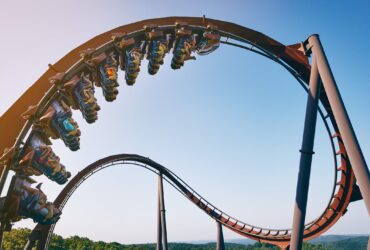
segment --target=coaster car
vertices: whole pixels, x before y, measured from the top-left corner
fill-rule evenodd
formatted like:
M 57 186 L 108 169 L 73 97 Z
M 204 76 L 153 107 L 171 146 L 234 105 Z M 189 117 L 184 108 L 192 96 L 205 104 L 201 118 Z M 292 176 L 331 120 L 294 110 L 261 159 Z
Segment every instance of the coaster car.
M 80 77 L 74 76 L 71 80 L 64 84 L 62 89 L 60 91 L 62 94 L 64 101 L 74 109 L 80 109 L 82 113 L 83 117 L 88 123 L 92 123 L 96 121 L 98 117 L 97 116 L 97 112 L 100 108 L 94 95 L 95 91 L 94 92 L 94 87 L 92 82 L 89 78 L 89 76 L 85 76 L 83 72 Z
M 221 35 L 214 31 L 205 31 L 199 42 L 197 43 L 197 47 L 196 51 L 198 55 L 207 55 L 216 50 L 220 45 L 220 43 Z
M 138 75 L 140 71 L 141 61 L 143 57 L 142 50 L 136 47 L 129 50 L 126 50 L 126 62 L 125 73 L 126 71 L 125 78 L 128 85 L 133 85 L 135 82 Z
M 98 70 L 100 82 L 100 86 L 101 86 L 103 90 L 103 94 L 106 100 L 106 101 L 111 102 L 115 100 L 117 95 L 118 95 L 118 90 L 117 88 L 119 85 L 117 81 L 118 63 L 116 57 L 116 56 L 113 51 L 112 53 L 107 56 L 103 53 L 104 57 L 106 57 L 102 61 L 98 67 Z
M 149 61 L 148 66 L 148 70 L 149 74 L 153 75 L 157 73 L 160 67 L 164 62 L 164 58 L 166 53 L 168 52 L 169 42 L 170 37 L 168 35 L 165 39 L 163 32 L 161 31 L 152 31 L 146 33 L 148 42 L 147 47 L 147 58 Z
M 80 131 L 77 124 L 73 119 L 71 109 L 61 100 L 52 103 L 43 115 L 34 125 L 33 130 L 42 133 L 51 138 L 56 139 L 61 138 L 67 147 L 74 151 L 78 150 L 80 146 Z
M 13 177 L 11 185 L 7 197 L 2 197 L 0 203 L 0 208 L 3 219 L 5 218 L 13 222 L 17 221 L 23 218 L 30 218 L 34 220 L 34 222 L 39 223 L 45 225 L 49 225 L 55 223 L 60 219 L 61 211 L 50 202 L 47 201 L 47 196 L 42 192 L 41 188 L 41 184 L 37 185 L 36 188 L 32 188 L 31 185 L 34 181 L 27 177 L 17 175 Z
M 43 174 L 52 180 L 60 184 L 66 183 L 71 175 L 60 162 L 59 157 L 55 155 L 50 146 L 43 144 L 39 142 L 31 142 L 31 145 L 27 148 L 23 158 L 20 160 L 19 165 L 22 169 L 23 173 L 27 175 L 39 175 Z M 41 140 L 38 138 L 33 138 L 34 141 Z
M 118 90 L 117 88 L 119 85 L 117 81 L 117 73 L 118 69 L 117 56 L 113 51 L 107 55 L 105 52 L 93 57 L 92 56 L 95 50 L 90 49 L 83 51 L 82 50 L 81 55 L 86 64 L 89 68 L 93 75 L 93 80 L 95 85 L 102 88 L 105 99 L 109 102 L 111 102 L 116 99 L 116 97 L 118 94 Z
M 179 69 L 183 66 L 185 61 L 191 59 L 195 60 L 195 57 L 190 55 L 195 48 L 196 44 L 196 42 L 191 30 L 187 30 L 182 27 L 183 28 L 176 29 L 176 38 L 174 47 L 173 52 L 173 57 L 171 63 L 171 68 L 174 69 Z
M 143 58 L 143 44 L 138 45 L 133 38 L 129 38 L 131 39 L 123 39 L 118 45 L 121 54 L 120 59 L 121 69 L 122 67 L 125 72 L 125 79 L 127 84 L 132 86 L 135 82 L 138 75 L 140 71 L 141 61 Z

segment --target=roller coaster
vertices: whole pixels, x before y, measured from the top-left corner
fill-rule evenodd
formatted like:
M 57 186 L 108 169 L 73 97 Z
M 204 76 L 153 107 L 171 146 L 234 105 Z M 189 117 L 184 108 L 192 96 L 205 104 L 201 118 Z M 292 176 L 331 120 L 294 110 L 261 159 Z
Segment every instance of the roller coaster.
M 47 249 L 51 233 L 67 200 L 81 183 L 94 173 L 111 165 L 124 164 L 132 164 L 147 168 L 165 179 L 181 193 L 218 223 L 220 230 L 219 248 L 223 249 L 222 229 L 221 225 L 243 236 L 259 241 L 277 245 L 284 249 L 301 249 L 302 239 L 308 240 L 319 236 L 335 224 L 345 213 L 350 202 L 363 199 L 370 212 L 370 175 L 318 36 L 314 34 L 303 42 L 286 46 L 261 33 L 233 23 L 201 17 L 167 17 L 141 21 L 119 27 L 95 37 L 73 50 L 48 69 L 0 118 L 1 141 L 0 146 L 4 153 L 0 160 L 2 175 L 0 181 L 0 191 L 3 190 L 9 171 L 15 172 L 6 196 L 0 199 L 1 239 L 3 232 L 11 230 L 12 224 L 24 218 L 31 218 L 38 223 L 24 249 L 31 249 L 37 240 L 37 249 Z M 195 58 L 194 53 L 202 56 L 213 52 L 222 45 L 228 45 L 259 54 L 279 64 L 293 76 L 308 94 L 304 135 L 301 152 L 300 170 L 298 179 L 293 229 L 269 229 L 251 225 L 226 214 L 197 193 L 188 185 L 168 169 L 147 158 L 136 155 L 118 155 L 105 158 L 92 164 L 78 174 L 68 182 L 71 175 L 52 150 L 50 139 L 61 139 L 70 150 L 75 151 L 79 150 L 80 132 L 77 122 L 72 118 L 72 109 L 80 110 L 85 121 L 93 124 L 98 118 L 99 106 L 95 97 L 95 88 L 101 88 L 106 101 L 113 102 L 119 94 L 118 69 L 125 71 L 125 80 L 128 85 L 134 85 L 141 68 L 141 62 L 145 57 L 148 61 L 148 73 L 152 75 L 157 73 L 164 61 L 166 54 L 172 53 L 171 68 L 175 70 L 180 69 L 189 60 Z M 308 187 L 317 113 L 323 121 L 331 143 L 334 162 L 334 183 L 331 197 L 323 213 L 311 222 L 304 224 Z M 32 188 L 34 181 L 30 176 L 43 174 L 60 185 L 69 182 L 54 202 L 48 202 L 40 187 Z M 160 236 L 164 241 L 156 246 L 160 249 L 167 249 L 167 244 L 164 214 L 159 214 Z M 162 191 L 161 201 L 164 207 Z

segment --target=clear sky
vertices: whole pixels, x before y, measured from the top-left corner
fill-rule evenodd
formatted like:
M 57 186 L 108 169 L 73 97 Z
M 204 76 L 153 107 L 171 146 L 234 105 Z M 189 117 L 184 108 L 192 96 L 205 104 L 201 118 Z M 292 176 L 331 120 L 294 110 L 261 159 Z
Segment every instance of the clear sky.
M 81 150 L 75 153 L 68 151 L 60 141 L 54 141 L 53 148 L 73 175 L 87 165 L 102 157 L 118 153 L 135 153 L 149 157 L 172 170 L 211 202 L 226 212 L 246 222 L 266 227 L 279 228 L 291 227 L 306 99 L 305 93 L 289 73 L 280 66 L 260 56 L 233 48 L 223 46 L 211 55 L 187 62 L 181 70 L 173 71 L 169 64 L 172 55 L 167 56 L 165 64 L 154 77 L 146 72 L 147 61 L 142 63 L 142 70 L 134 87 L 126 86 L 120 73 L 120 93 L 115 103 L 106 103 L 99 88 L 96 95 L 102 108 L 96 124 L 88 125 L 83 121 L 79 112 L 74 113 L 82 131 Z M 292 44 L 305 40 L 310 34 L 319 33 L 367 162 L 370 160 L 370 82 L 369 77 L 370 1 L 204 1 L 14 1 L 0 0 L 0 45 L 2 52 L 0 63 L 0 113 L 4 112 L 47 68 L 47 64 L 55 62 L 71 50 L 94 36 L 121 25 L 149 18 L 169 16 L 203 16 L 233 22 L 259 31 L 285 44 Z M 128 243 L 154 242 L 156 238 L 156 176 L 145 170 L 132 167 L 115 167 L 103 171 L 91 178 L 80 187 L 67 204 L 55 232 L 64 236 L 77 235 L 86 236 L 92 239 Z M 216 238 L 216 224 L 169 186 L 165 185 L 166 203 L 169 241 L 207 240 Z M 307 219 L 312 220 L 322 212 L 328 201 L 333 183 L 333 162 L 328 139 L 321 120 L 319 121 L 312 170 Z M 370 230 L 368 215 L 362 201 L 350 204 L 348 213 L 327 234 L 368 234 Z M 43 178 L 36 178 L 44 183 L 44 189 L 50 200 L 54 199 L 62 187 Z M 235 233 L 225 230 L 225 239 L 240 238 Z M 34 227 L 31 219 L 16 225 Z

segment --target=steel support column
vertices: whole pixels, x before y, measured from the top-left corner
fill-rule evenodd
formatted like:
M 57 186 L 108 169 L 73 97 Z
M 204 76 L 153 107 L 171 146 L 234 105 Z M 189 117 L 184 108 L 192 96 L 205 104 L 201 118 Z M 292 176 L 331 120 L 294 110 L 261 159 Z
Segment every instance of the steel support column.
M 167 235 L 166 223 L 165 210 L 164 198 L 163 181 L 163 176 L 161 172 L 158 177 L 158 191 L 160 207 L 161 226 L 162 244 L 163 250 L 168 250 Z
M 36 241 L 37 243 L 39 239 L 42 232 L 40 229 L 40 227 L 35 227 L 39 229 L 40 230 L 33 230 L 29 236 L 28 235 L 28 240 L 23 250 L 30 250 L 34 248 Z M 42 230 L 42 227 L 41 228 Z
M 351 123 L 343 102 L 327 59 L 319 38 L 318 35 L 313 35 L 308 38 L 309 45 L 314 56 L 316 57 L 318 70 L 326 93 L 334 116 L 336 120 L 342 140 L 346 149 L 350 163 L 352 167 L 369 215 L 370 215 L 370 174 L 362 152 L 355 134 Z
M 47 244 L 49 231 L 52 226 L 53 225 L 37 225 L 38 229 L 37 242 L 36 249 L 39 250 L 46 250 L 48 249 L 48 245 Z
M 32 250 L 32 249 L 34 246 L 35 242 L 33 241 L 28 240 L 24 248 L 24 250 Z
M 8 176 L 9 170 L 10 168 L 8 164 L 4 167 L 4 168 L 1 174 L 0 181 L 0 197 L 4 187 L 5 183 Z M 2 246 L 3 242 L 3 237 L 5 225 L 3 220 L 0 224 L 0 250 L 4 249 L 3 248 Z
M 309 88 L 307 102 L 304 129 L 302 144 L 299 170 L 297 186 L 293 222 L 292 233 L 290 245 L 290 250 L 299 250 L 302 248 L 303 234 L 305 222 L 306 211 L 310 176 L 313 151 L 318 105 L 320 85 L 320 81 L 315 56 L 313 56 L 312 63 L 309 85 Z
M 158 183 L 158 203 L 157 220 L 157 241 L 156 250 L 161 250 L 163 249 L 162 244 L 162 226 L 161 219 L 162 221 L 161 210 L 161 200 L 159 190 L 160 192 L 160 186 L 159 188 L 160 183 Z M 159 178 L 161 178 L 160 175 Z
M 9 170 L 10 169 L 9 165 L 6 165 L 3 170 L 1 174 L 0 181 L 0 196 L 2 192 L 3 191 L 6 180 L 8 176 Z
M 225 250 L 224 239 L 223 235 L 222 224 L 220 222 L 216 221 L 217 225 L 217 241 L 216 250 Z
M 3 242 L 4 230 L 2 227 L 0 230 L 0 250 L 3 250 L 3 244 L 2 246 Z

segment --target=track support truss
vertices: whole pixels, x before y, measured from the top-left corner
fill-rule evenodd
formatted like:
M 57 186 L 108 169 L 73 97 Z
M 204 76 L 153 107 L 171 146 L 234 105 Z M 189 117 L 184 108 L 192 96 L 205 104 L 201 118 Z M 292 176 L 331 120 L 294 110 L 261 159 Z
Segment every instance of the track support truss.
M 224 241 L 222 225 L 220 222 L 216 221 L 217 225 L 217 241 L 216 250 L 225 250 L 225 246 Z
M 294 213 L 291 242 L 291 249 L 302 249 L 303 232 L 305 227 L 305 221 L 307 202 L 311 167 L 313 152 L 315 132 L 317 116 L 320 87 L 320 80 L 318 74 L 317 66 L 315 57 L 313 57 L 310 77 L 306 111 L 305 123 L 304 128 L 302 145 L 300 162 L 296 195 Z
M 312 53 L 317 59 L 317 65 L 320 77 L 321 77 L 325 91 L 332 109 L 333 114 L 337 122 L 339 129 L 340 135 L 342 139 L 350 161 L 367 210 L 370 216 L 370 174 L 362 152 L 345 107 L 334 78 L 318 35 L 311 35 L 308 40 Z
M 167 233 L 166 221 L 165 212 L 164 193 L 163 186 L 163 174 L 159 172 L 158 179 L 158 214 L 157 241 L 157 245 L 156 249 L 159 250 L 168 250 Z
M 370 174 L 360 147 L 340 94 L 318 35 L 315 34 L 309 37 L 306 43 L 309 52 L 312 53 L 312 62 L 305 122 L 298 179 L 294 213 L 292 234 L 290 244 L 290 250 L 298 250 L 302 249 L 302 243 L 303 239 L 309 183 L 314 141 L 317 114 L 318 102 L 320 95 L 320 86 L 321 80 L 331 107 L 331 111 L 336 119 L 340 134 L 347 152 L 364 201 L 369 214 L 370 214 Z

